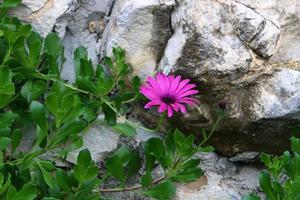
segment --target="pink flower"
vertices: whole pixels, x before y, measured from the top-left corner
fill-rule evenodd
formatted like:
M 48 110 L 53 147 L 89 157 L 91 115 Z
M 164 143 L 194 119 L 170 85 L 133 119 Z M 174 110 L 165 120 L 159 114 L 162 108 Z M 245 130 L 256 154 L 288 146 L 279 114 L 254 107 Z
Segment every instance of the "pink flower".
M 155 106 L 158 106 L 158 112 L 162 113 L 163 112 L 167 111 L 168 117 L 172 116 L 174 112 L 178 112 L 179 110 L 183 113 L 186 113 L 186 108 L 185 104 L 190 105 L 195 105 L 199 102 L 195 99 L 190 97 L 190 96 L 198 93 L 198 90 L 195 90 L 196 84 L 189 84 L 190 80 L 188 79 L 181 79 L 181 76 L 166 75 L 161 73 L 158 73 L 155 78 L 149 77 L 144 85 L 140 87 L 140 92 L 151 101 L 145 105 L 145 108 L 148 109 Z

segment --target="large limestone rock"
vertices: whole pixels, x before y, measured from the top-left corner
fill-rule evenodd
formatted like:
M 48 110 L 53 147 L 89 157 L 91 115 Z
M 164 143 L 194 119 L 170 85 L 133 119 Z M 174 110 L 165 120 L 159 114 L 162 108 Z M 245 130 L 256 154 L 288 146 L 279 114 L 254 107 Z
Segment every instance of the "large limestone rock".
M 203 154 L 198 156 L 202 159 L 201 166 L 206 174 L 197 181 L 187 184 L 182 184 L 178 187 L 176 196 L 175 200 L 240 200 L 244 196 L 250 193 L 255 193 L 261 195 L 259 192 L 259 183 L 258 178 L 259 172 L 259 168 L 252 165 L 238 165 L 234 163 L 229 162 L 227 158 L 220 157 L 213 153 L 208 154 Z
M 300 78 L 299 69 L 300 44 L 298 27 L 300 23 L 300 7 L 298 1 L 292 1 L 287 5 L 282 1 L 267 1 L 269 2 L 250 0 L 236 1 L 220 0 L 216 1 L 204 0 L 193 0 L 187 1 L 183 0 L 178 3 L 172 14 L 172 26 L 174 33 L 168 42 L 164 55 L 158 68 L 166 73 L 176 73 L 192 79 L 208 90 L 199 95 L 201 106 L 184 117 L 176 120 L 174 124 L 188 132 L 195 132 L 202 126 L 212 121 L 216 114 L 216 109 L 220 101 L 226 102 L 227 117 L 212 141 L 220 153 L 231 155 L 245 151 L 264 151 L 278 153 L 288 148 L 289 143 L 290 131 L 287 127 L 298 121 L 300 91 L 298 79 Z M 185 123 L 185 127 L 177 125 Z
M 110 20 L 105 30 L 103 37 L 103 44 L 101 48 L 103 55 L 111 55 L 113 47 L 120 46 L 126 50 L 128 60 L 133 66 L 136 74 L 140 75 L 143 78 L 154 73 L 154 71 L 164 51 L 165 46 L 171 34 L 170 19 L 172 8 L 175 4 L 175 1 L 171 0 L 166 1 L 150 0 L 145 1 L 127 0 L 126 1 L 120 0 L 116 0 L 110 18 Z

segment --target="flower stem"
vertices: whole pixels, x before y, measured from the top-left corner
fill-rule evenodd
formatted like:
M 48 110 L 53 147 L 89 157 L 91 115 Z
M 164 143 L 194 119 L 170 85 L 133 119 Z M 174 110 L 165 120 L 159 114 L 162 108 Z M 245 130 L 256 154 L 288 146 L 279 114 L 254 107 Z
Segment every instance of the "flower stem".
M 111 104 L 111 103 L 102 98 L 99 98 L 108 106 L 122 119 L 129 124 L 135 127 L 136 128 L 138 128 L 144 130 L 148 132 L 154 132 L 158 131 L 162 123 L 165 116 L 165 114 L 161 115 L 161 116 L 158 123 L 157 127 L 154 129 L 149 129 L 139 125 L 127 119 L 116 110 Z
M 219 115 L 209 134 L 210 135 L 206 136 L 205 137 L 201 143 L 199 144 L 199 148 L 207 142 L 211 137 L 219 125 L 219 124 L 223 117 L 223 115 Z
M 137 185 L 129 187 L 121 188 L 112 188 L 104 189 L 100 189 L 98 190 L 102 193 L 104 193 L 118 192 L 131 191 L 141 189 L 143 186 L 139 184 L 137 184 Z M 168 177 L 165 176 L 163 176 L 157 179 L 152 182 L 153 186 L 154 185 L 159 183 Z

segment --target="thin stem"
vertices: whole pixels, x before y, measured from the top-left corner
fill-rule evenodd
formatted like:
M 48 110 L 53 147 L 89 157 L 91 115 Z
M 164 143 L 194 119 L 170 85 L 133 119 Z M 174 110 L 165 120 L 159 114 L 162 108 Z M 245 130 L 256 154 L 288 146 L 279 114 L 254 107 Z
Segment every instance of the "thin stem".
M 209 140 L 215 131 L 217 127 L 218 127 L 220 122 L 223 117 L 222 116 L 218 116 L 218 117 L 208 136 L 204 138 L 204 140 L 199 144 L 199 148 Z
M 143 188 L 143 186 L 139 184 L 137 184 L 137 185 L 129 187 L 123 188 L 125 189 L 121 188 L 116 188 L 100 189 L 99 191 L 102 193 L 106 193 L 119 192 L 130 191 L 137 190 Z M 161 177 L 153 181 L 152 184 L 154 185 L 159 183 L 165 179 L 166 179 L 166 176 L 162 176 L 164 177 Z
M 100 98 L 103 102 L 109 106 L 116 114 L 126 122 L 131 125 L 135 127 L 135 128 L 139 128 L 146 131 L 150 132 L 154 132 L 158 131 L 162 123 L 163 119 L 165 115 L 166 114 L 161 115 L 158 125 L 155 129 L 149 129 L 139 125 L 127 119 L 116 110 L 110 103 L 111 102 L 109 102 L 102 98 Z
M 5 63 L 9 60 L 12 49 L 10 45 L 8 49 L 8 50 L 5 55 L 5 57 L 4 57 L 2 62 L 1 67 L 3 67 Z

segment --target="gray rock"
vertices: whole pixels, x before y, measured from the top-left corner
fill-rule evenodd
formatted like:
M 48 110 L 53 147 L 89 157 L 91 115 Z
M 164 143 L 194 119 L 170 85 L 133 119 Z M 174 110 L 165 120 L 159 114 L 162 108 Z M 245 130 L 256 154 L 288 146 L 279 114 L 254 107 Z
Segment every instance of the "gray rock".
M 258 54 L 266 58 L 271 57 L 275 53 L 278 40 L 280 35 L 280 31 L 278 27 L 274 23 L 269 20 L 264 18 L 261 14 L 241 3 L 232 3 L 231 5 L 234 13 L 233 20 L 237 33 L 242 41 L 246 42 L 249 46 L 252 49 Z
M 238 154 L 233 157 L 229 158 L 229 161 L 234 162 L 250 162 L 258 158 L 259 156 L 259 152 L 245 152 Z
M 22 3 L 24 5 L 28 7 L 32 12 L 36 12 L 37 11 L 43 7 L 47 1 L 48 0 L 23 0 Z
M 260 169 L 254 166 L 237 165 L 230 162 L 225 158 L 220 157 L 213 153 L 208 154 L 199 154 L 199 157 L 203 159 L 201 166 L 204 169 L 206 178 L 203 177 L 197 181 L 193 183 L 187 184 L 183 184 L 178 187 L 177 194 L 175 199 L 182 200 L 218 200 L 222 199 L 227 200 L 240 200 L 245 195 L 251 193 L 255 193 L 259 195 L 263 195 L 259 191 L 258 175 Z
M 84 134 L 83 139 L 83 146 L 79 149 L 75 151 L 69 153 L 67 157 L 67 161 L 72 163 L 76 163 L 77 157 L 79 152 L 84 149 L 88 149 L 90 151 L 92 159 L 97 162 L 102 160 L 110 153 L 117 149 L 120 135 L 112 130 L 111 128 L 101 124 L 94 124 L 86 133 L 82 133 Z
M 249 52 L 240 39 L 232 35 L 233 28 L 230 22 L 230 18 L 224 14 L 228 11 L 226 7 L 215 1 L 208 1 L 203 0 L 199 1 L 182 1 L 172 14 L 172 24 L 175 33 L 173 34 L 166 47 L 164 56 L 161 61 L 160 66 L 161 70 L 167 73 L 174 72 L 182 74 L 186 76 L 195 78 L 199 80 L 202 79 L 203 75 L 212 76 L 222 76 L 226 75 L 230 78 L 234 79 L 247 72 L 249 68 L 249 64 L 251 60 L 250 52 Z
M 109 22 L 104 32 L 103 39 L 102 38 L 103 43 L 101 49 L 102 55 L 112 55 L 112 48 L 119 46 L 125 49 L 126 51 L 128 61 L 134 66 L 135 73 L 143 77 L 153 74 L 157 64 L 162 56 L 165 46 L 171 34 L 170 21 L 170 15 L 173 4 L 174 6 L 174 1 L 140 1 L 130 0 L 126 1 L 116 0 Z
M 275 73 L 274 73 L 273 77 L 265 81 L 260 84 L 255 88 L 257 96 L 257 98 L 252 106 L 252 114 L 256 115 L 257 119 L 268 118 L 274 118 L 283 117 L 287 115 L 299 112 L 300 98 L 300 72 L 295 70 L 289 69 L 283 69 Z

